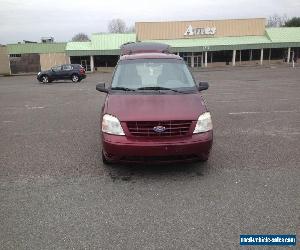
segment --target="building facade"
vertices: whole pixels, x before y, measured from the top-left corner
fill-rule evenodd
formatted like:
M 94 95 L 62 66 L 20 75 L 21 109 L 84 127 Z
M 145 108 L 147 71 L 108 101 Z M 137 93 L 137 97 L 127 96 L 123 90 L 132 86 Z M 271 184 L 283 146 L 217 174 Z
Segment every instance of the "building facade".
M 125 43 L 138 41 L 157 42 L 169 44 L 173 53 L 179 54 L 187 63 L 190 67 L 195 68 L 220 66 L 227 67 L 241 65 L 258 65 L 288 63 L 297 63 L 300 56 L 300 27 L 295 27 L 265 28 L 266 19 L 262 18 L 253 18 L 251 19 L 209 20 L 189 21 L 147 22 L 136 22 L 135 27 L 136 33 L 124 34 L 111 34 L 103 33 L 91 35 L 91 40 L 87 42 L 47 43 L 12 44 L 7 45 L 7 52 L 10 58 L 8 67 L 13 74 L 29 72 L 35 72 L 49 68 L 55 65 L 69 63 L 77 63 L 82 65 L 88 71 L 101 71 L 113 68 L 116 64 L 118 60 L 120 52 L 120 46 Z
M 294 59 L 296 61 L 299 56 L 300 38 L 300 28 L 265 28 L 266 19 L 262 18 L 256 18 L 254 19 L 209 20 L 201 21 L 186 21 L 164 22 L 140 22 L 136 23 L 136 28 L 137 40 L 142 41 L 162 42 L 170 45 L 174 53 L 177 53 L 185 59 L 189 66 L 194 67 L 227 66 L 243 65 L 268 64 L 290 62 Z
M 10 65 L 8 53 L 8 49 L 7 46 L 1 45 L 0 46 L 0 75 L 10 75 L 11 73 L 10 69 Z
M 25 43 L 23 44 L 8 44 L 7 46 L 9 57 L 11 73 L 13 74 L 26 73 L 38 72 L 42 70 L 48 69 L 55 65 L 69 63 L 69 59 L 65 52 L 66 43 Z

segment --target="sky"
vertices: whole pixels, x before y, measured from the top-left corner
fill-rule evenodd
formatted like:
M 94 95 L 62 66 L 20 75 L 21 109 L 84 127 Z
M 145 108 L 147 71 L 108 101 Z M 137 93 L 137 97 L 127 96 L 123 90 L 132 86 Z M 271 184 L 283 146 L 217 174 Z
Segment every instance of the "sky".
M 268 17 L 275 14 L 282 15 L 286 14 L 289 17 L 300 16 L 300 0 L 183 0 L 179 1 L 173 0 L 138 0 L 71 0 L 49 0 L 0 0 L 0 44 L 16 43 L 25 40 L 40 41 L 41 37 L 53 36 L 56 42 L 70 41 L 75 34 L 83 32 L 90 36 L 92 33 L 103 32 L 107 32 L 107 28 L 109 21 L 115 18 L 120 18 L 124 20 L 128 26 L 132 26 L 137 21 L 160 21 L 183 20 L 211 20 L 218 19 L 239 18 Z

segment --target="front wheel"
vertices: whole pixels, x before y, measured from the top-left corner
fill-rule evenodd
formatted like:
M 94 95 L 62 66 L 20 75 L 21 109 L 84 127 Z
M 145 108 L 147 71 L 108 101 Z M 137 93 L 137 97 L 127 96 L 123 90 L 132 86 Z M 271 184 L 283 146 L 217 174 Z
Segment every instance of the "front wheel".
M 111 163 L 106 157 L 102 149 L 102 162 L 106 165 L 111 165 Z
M 45 75 L 41 77 L 41 82 L 44 84 L 49 83 L 49 77 L 46 75 Z
M 79 79 L 78 75 L 75 74 L 71 76 L 73 77 L 71 78 L 72 82 L 76 83 L 80 80 Z

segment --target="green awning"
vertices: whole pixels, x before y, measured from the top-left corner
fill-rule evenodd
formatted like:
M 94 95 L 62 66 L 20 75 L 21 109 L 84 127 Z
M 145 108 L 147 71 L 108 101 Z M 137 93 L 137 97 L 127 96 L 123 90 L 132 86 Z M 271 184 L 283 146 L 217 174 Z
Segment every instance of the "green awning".
M 36 53 L 40 54 L 45 53 L 63 53 L 65 52 L 66 44 L 68 43 L 25 43 L 21 44 L 9 44 L 7 45 L 9 54 L 19 54 Z
M 188 39 L 164 40 L 151 40 L 151 42 L 158 42 L 165 43 L 169 44 L 174 52 L 186 52 L 207 51 L 230 50 L 236 49 L 257 48 L 261 48 L 265 44 L 270 43 L 270 41 L 267 37 L 263 36 L 245 36 L 241 37 L 226 37 L 210 38 Z
M 159 42 L 169 44 L 171 47 L 173 52 L 190 52 L 207 51 L 236 50 L 254 49 L 269 48 L 279 48 L 296 47 L 300 47 L 300 28 L 297 27 L 293 28 L 266 28 L 266 36 L 252 36 L 230 37 L 204 38 L 197 38 L 169 40 L 147 40 L 147 42 Z
M 273 42 L 271 43 L 300 43 L 300 27 L 281 27 L 279 28 L 267 28 L 266 30 L 266 34 L 268 38 Z
M 102 33 L 104 34 L 99 34 L 93 34 L 90 42 L 70 42 L 67 44 L 66 51 L 68 55 L 73 56 L 96 55 L 119 55 L 120 51 L 120 46 L 125 43 L 130 42 L 136 42 L 136 33 L 130 33 L 120 34 L 116 33 L 110 34 Z

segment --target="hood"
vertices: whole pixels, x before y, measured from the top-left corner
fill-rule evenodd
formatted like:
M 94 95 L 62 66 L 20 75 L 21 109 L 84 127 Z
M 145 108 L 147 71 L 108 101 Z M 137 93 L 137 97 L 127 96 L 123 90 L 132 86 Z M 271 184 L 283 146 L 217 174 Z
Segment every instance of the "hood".
M 194 94 L 165 94 L 149 95 L 121 94 L 123 95 L 116 94 L 110 95 L 109 94 L 104 112 L 117 117 L 121 121 L 136 121 L 171 120 L 197 120 L 200 114 L 204 113 L 206 110 L 205 104 L 199 92 Z
M 47 74 L 51 72 L 51 70 L 41 70 L 40 73 Z

